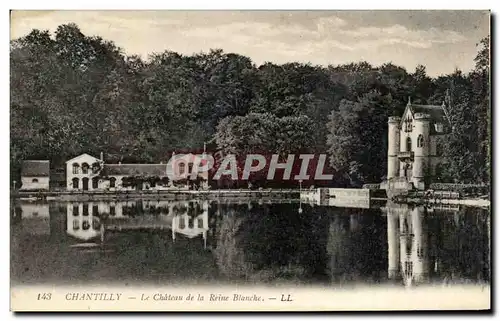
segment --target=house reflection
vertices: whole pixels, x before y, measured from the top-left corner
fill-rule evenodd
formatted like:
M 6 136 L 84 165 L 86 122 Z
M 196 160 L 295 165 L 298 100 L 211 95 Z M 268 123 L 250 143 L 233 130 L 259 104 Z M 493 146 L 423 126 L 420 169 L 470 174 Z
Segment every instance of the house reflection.
M 174 241 L 176 238 L 176 234 L 178 233 L 185 236 L 190 239 L 197 237 L 201 235 L 204 242 L 204 249 L 207 245 L 207 235 L 209 228 L 208 217 L 208 213 L 209 207 L 208 201 L 203 202 L 190 202 L 186 205 L 192 210 L 187 213 L 174 216 L 172 222 L 172 237 Z
M 104 243 L 106 231 L 124 231 L 138 230 L 142 231 L 163 230 L 171 230 L 174 242 L 180 234 L 190 239 L 201 236 L 206 247 L 209 224 L 208 216 L 209 206 L 209 201 L 168 201 L 141 200 L 137 201 L 107 202 L 86 202 L 68 203 L 66 208 L 67 212 L 67 234 L 81 240 L 88 241 L 99 237 Z
M 441 208 L 420 206 L 412 206 L 405 204 L 395 204 L 389 203 L 385 210 L 387 214 L 388 266 L 388 278 L 393 279 L 402 279 L 403 283 L 408 286 L 429 282 L 435 276 L 441 281 L 447 279 L 440 266 L 446 264 L 455 269 L 459 275 L 469 278 L 473 275 L 466 275 L 465 270 L 460 267 L 461 258 L 472 255 L 473 251 L 467 248 L 461 248 L 459 239 L 449 243 L 446 239 L 450 235 L 460 235 L 462 228 L 460 221 L 466 219 L 465 213 L 459 213 L 459 206 L 446 206 Z M 480 238 L 473 236 L 478 242 L 478 248 L 474 253 L 482 253 Z M 452 223 L 447 229 L 443 229 L 451 219 Z M 448 215 L 442 212 L 452 212 L 453 216 Z M 450 249 L 449 247 L 450 243 L 454 244 Z M 477 224 L 470 222 L 478 228 Z
M 66 230 L 68 235 L 81 240 L 88 241 L 98 237 L 101 235 L 100 226 L 101 225 L 99 215 L 99 203 L 90 202 L 80 203 L 71 202 L 67 204 L 67 228 Z
M 15 219 L 22 222 L 23 230 L 27 233 L 31 235 L 50 235 L 50 219 L 49 204 L 33 203 L 21 203 L 18 208 Z
M 428 232 L 426 224 L 424 224 L 426 211 L 424 206 L 416 206 L 412 208 L 405 204 L 391 204 L 386 208 L 387 214 L 388 263 L 388 278 L 395 279 L 401 278 L 405 286 L 410 286 L 414 284 L 424 283 L 429 280 L 430 259 L 429 256 Z

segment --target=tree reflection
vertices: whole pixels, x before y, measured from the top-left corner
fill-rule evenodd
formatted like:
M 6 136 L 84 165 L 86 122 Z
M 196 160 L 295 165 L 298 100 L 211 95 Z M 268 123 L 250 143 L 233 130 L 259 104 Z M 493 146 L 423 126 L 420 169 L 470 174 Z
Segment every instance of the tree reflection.
M 320 238 L 324 237 L 324 219 L 319 215 L 311 216 L 298 214 L 296 205 L 265 205 L 248 207 L 247 205 L 237 206 L 232 206 L 221 219 L 215 252 L 216 260 L 221 272 L 230 277 L 243 278 L 250 281 L 259 282 L 286 280 L 300 281 L 306 278 L 310 279 L 324 274 L 325 259 L 325 247 L 320 245 Z

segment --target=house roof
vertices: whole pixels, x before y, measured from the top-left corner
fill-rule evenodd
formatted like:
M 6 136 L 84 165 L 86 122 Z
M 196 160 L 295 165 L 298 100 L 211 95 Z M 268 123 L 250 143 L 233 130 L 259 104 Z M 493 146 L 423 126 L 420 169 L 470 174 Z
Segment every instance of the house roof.
M 82 154 L 77 156 L 70 159 L 65 162 L 68 163 L 75 160 L 76 159 L 77 159 L 81 157 L 86 156 L 93 158 L 97 161 L 100 161 L 100 159 L 86 153 L 84 153 Z
M 66 177 L 65 173 L 55 172 L 51 172 L 50 175 L 50 180 L 54 182 L 64 182 L 66 181 Z
M 104 164 L 102 172 L 102 175 L 108 176 L 112 175 L 123 176 L 167 176 L 167 164 Z
M 448 114 L 447 116 L 446 111 L 442 105 L 426 105 L 410 104 L 409 107 L 412 111 L 413 114 L 420 113 L 425 113 L 430 115 L 433 121 L 449 121 L 448 118 Z
M 50 162 L 47 160 L 27 160 L 22 162 L 21 176 L 49 176 L 50 172 Z

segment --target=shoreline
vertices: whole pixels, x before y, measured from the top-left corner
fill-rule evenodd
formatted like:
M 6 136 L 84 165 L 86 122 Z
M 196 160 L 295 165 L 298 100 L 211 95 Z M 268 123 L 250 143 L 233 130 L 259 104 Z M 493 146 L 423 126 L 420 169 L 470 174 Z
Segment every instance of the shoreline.
M 177 200 L 202 199 L 214 200 L 221 199 L 237 199 L 241 200 L 252 199 L 294 200 L 299 202 L 300 198 L 300 190 L 282 189 L 250 190 L 238 189 L 240 190 L 205 190 L 201 191 L 187 190 L 168 190 L 146 191 L 90 191 L 80 192 L 58 191 L 46 191 L 38 192 L 20 191 L 15 193 L 11 193 L 11 198 L 15 200 L 28 201 L 42 200 L 51 201 L 64 201 L 111 200 L 150 199 Z
M 259 190 L 237 189 L 229 189 L 225 190 L 157 190 L 153 191 L 149 190 L 135 191 L 81 191 L 77 192 L 67 191 L 17 191 L 11 194 L 11 199 L 16 201 L 118 201 L 139 199 L 172 200 L 189 200 L 193 199 L 212 200 L 218 200 L 222 199 L 246 201 L 251 200 L 273 201 L 300 202 L 300 197 L 301 191 L 296 189 L 265 189 Z M 478 207 L 490 207 L 491 203 L 489 199 L 474 198 L 468 199 L 435 199 L 408 197 L 403 200 L 392 201 L 396 203 L 409 204 L 440 205 L 438 204 L 459 205 Z M 369 201 L 375 200 L 379 201 L 383 200 L 373 197 L 368 197 Z M 390 201 L 390 197 L 385 200 Z

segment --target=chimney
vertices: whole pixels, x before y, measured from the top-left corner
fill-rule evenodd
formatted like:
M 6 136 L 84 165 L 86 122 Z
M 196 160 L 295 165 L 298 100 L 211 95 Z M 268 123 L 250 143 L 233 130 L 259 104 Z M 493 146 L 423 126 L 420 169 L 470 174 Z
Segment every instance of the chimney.
M 101 150 L 100 155 L 100 160 L 103 161 L 103 153 Z

